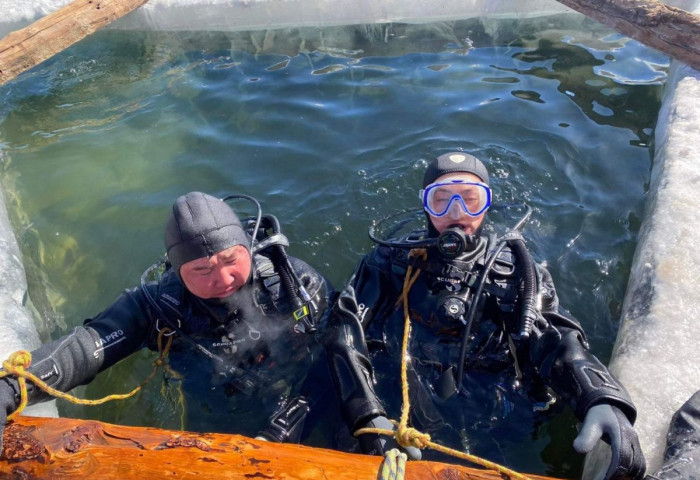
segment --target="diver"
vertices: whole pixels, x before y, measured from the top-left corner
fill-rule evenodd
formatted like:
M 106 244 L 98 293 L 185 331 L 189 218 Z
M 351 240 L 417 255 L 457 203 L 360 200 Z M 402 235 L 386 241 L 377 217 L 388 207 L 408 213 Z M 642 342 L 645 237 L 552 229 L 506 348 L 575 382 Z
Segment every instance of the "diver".
M 318 406 L 330 381 L 322 343 L 332 288 L 325 278 L 305 262 L 287 255 L 284 248 L 288 243 L 273 215 L 263 215 L 256 199 L 245 195 L 234 195 L 221 199 L 199 192 L 191 192 L 178 198 L 172 207 L 165 231 L 166 258 L 144 273 L 140 287 L 126 290 L 106 309 L 63 337 L 45 344 L 32 352 L 30 371 L 55 389 L 65 392 L 92 381 L 97 374 L 143 348 L 158 350 L 158 337 L 173 337 L 168 357 L 173 382 L 180 381 L 187 408 L 187 428 L 202 431 L 231 432 L 276 442 L 299 442 L 304 434 L 305 422 L 311 410 Z M 16 410 L 21 402 L 16 377 L 8 376 L 0 379 L 0 434 L 6 422 L 6 415 Z M 242 223 L 228 202 L 239 198 L 250 200 L 257 205 L 257 216 Z M 49 399 L 49 395 L 28 382 L 29 404 Z M 158 270 L 161 274 L 156 280 L 146 280 L 146 274 Z
M 438 156 L 427 166 L 420 195 L 428 227 L 397 238 L 381 239 L 370 228 L 370 237 L 380 245 L 364 256 L 333 306 L 329 326 L 328 357 L 344 420 L 352 433 L 362 428 L 396 429 L 388 418 L 398 419 L 402 409 L 399 377 L 404 319 L 403 302 L 407 302 L 410 321 L 407 380 L 411 400 L 410 425 L 440 444 L 510 466 L 508 451 L 520 450 L 536 441 L 538 428 L 552 411 L 561 410 L 561 399 L 583 423 L 573 447 L 580 453 L 589 452 L 601 437 L 611 445 L 612 457 L 605 479 L 642 479 L 646 465 L 633 425 L 637 411 L 625 389 L 589 350 L 586 336 L 578 322 L 560 307 L 552 279 L 546 268 L 534 262 L 519 231 L 527 216 L 501 237 L 485 232 L 484 221 L 492 200 L 487 168 L 477 157 L 457 151 Z M 364 453 L 383 454 L 386 449 L 384 437 L 373 434 L 358 435 L 359 447 Z M 421 452 L 408 446 L 408 458 L 421 458 Z M 423 449 L 422 458 L 441 454 Z

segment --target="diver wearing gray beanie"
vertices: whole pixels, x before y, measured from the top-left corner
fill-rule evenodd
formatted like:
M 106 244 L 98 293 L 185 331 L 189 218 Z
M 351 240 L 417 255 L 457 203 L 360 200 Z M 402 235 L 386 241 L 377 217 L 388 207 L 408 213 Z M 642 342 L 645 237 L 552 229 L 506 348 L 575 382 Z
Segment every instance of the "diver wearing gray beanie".
M 55 389 L 64 392 L 88 383 L 98 374 L 143 348 L 160 351 L 162 335 L 167 335 L 173 343 L 167 357 L 170 367 L 182 376 L 178 387 L 186 397 L 203 399 L 183 406 L 182 418 L 197 430 L 214 432 L 224 424 L 236 433 L 283 442 L 298 442 L 311 432 L 304 430 L 305 417 L 315 404 L 320 406 L 331 381 L 322 348 L 332 287 L 322 275 L 301 259 L 285 255 L 282 263 L 279 244 L 255 254 L 255 262 L 251 261 L 251 238 L 236 214 L 225 201 L 200 192 L 191 192 L 178 198 L 169 212 L 165 232 L 165 243 L 172 268 L 162 269 L 164 262 L 158 261 L 142 275 L 140 286 L 124 290 L 114 302 L 68 334 L 33 351 L 30 372 L 39 376 Z M 5 423 L 5 414 L 15 412 L 21 405 L 17 378 L 0 378 L 0 440 Z M 28 404 L 49 399 L 40 388 L 28 389 Z

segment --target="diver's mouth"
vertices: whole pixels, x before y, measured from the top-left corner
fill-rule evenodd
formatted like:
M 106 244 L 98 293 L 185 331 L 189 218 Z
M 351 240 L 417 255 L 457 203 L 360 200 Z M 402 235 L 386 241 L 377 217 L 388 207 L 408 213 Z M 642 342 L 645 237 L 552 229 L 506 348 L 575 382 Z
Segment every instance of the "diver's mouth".
M 447 227 L 450 228 L 457 228 L 461 229 L 461 230 L 466 232 L 466 228 L 465 226 L 458 223 L 454 224 L 452 224 Z

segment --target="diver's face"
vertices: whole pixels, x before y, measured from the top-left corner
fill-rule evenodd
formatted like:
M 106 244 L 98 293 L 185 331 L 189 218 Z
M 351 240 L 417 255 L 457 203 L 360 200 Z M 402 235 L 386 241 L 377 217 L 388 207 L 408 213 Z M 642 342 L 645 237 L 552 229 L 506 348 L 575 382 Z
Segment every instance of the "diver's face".
M 251 260 L 249 251 L 243 245 L 237 245 L 222 251 L 208 258 L 204 257 L 183 264 L 180 270 L 180 275 L 187 289 L 193 294 L 203 299 L 220 298 L 225 298 L 239 290 L 247 281 L 251 272 Z
M 473 234 L 484 221 L 485 212 L 475 217 L 469 216 L 457 202 L 453 202 L 448 212 L 439 218 L 432 215 L 428 215 L 432 224 L 439 233 L 443 233 L 447 229 L 451 227 L 456 227 L 460 228 L 467 234 Z M 452 180 L 460 180 L 468 182 L 481 182 L 482 180 L 474 174 L 462 172 L 453 172 L 441 176 L 436 179 L 434 183 L 444 182 Z

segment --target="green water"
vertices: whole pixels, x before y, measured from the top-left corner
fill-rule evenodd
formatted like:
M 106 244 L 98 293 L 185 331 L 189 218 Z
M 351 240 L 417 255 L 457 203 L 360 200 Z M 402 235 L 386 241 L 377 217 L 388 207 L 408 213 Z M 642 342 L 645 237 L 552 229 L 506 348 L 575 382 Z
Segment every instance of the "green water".
M 234 33 L 167 33 L 104 31 L 90 37 L 0 89 L 0 151 L 5 195 L 27 268 L 31 297 L 42 339 L 56 338 L 109 304 L 122 289 L 136 285 L 143 270 L 163 253 L 163 227 L 170 205 L 178 195 L 196 189 L 220 196 L 234 192 L 256 195 L 265 211 L 276 214 L 292 244 L 288 253 L 306 259 L 340 288 L 363 253 L 372 247 L 366 233 L 372 219 L 418 204 L 416 193 L 428 158 L 455 148 L 479 153 L 489 163 L 496 202 L 527 201 L 535 212 L 524 233 L 536 259 L 548 262 L 562 302 L 585 326 L 594 352 L 606 361 L 613 344 L 644 205 L 652 160 L 650 146 L 668 59 L 591 22 L 572 28 L 566 16 L 530 22 L 454 22 L 415 26 L 399 25 Z M 570 446 L 576 432 L 571 414 L 563 412 L 533 435 L 533 443 L 513 453 L 527 471 L 571 478 L 580 473 L 581 459 Z M 62 414 L 137 425 L 179 426 L 179 408 L 161 394 L 161 382 L 156 381 L 135 399 L 98 408 L 59 404 Z M 144 351 L 116 366 L 79 392 L 92 398 L 129 389 L 148 375 L 153 354 Z

